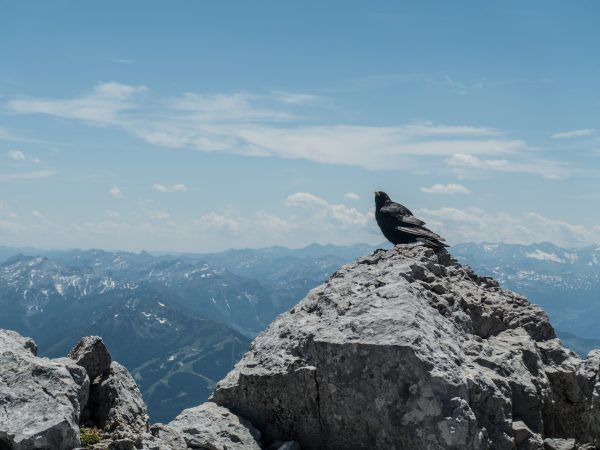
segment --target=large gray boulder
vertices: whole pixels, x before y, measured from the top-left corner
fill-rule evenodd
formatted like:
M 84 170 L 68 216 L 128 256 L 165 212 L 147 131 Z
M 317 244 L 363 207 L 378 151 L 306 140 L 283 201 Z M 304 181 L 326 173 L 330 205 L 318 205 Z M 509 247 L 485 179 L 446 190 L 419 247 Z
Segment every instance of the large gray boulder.
M 215 450 L 261 450 L 259 443 L 261 436 L 260 432 L 253 427 L 251 423 L 237 416 L 227 409 L 210 402 L 206 402 L 196 407 L 185 410 L 169 423 L 169 427 L 179 432 L 185 440 L 188 448 L 193 448 Z
M 19 450 L 42 449 L 71 449 L 80 445 L 78 424 L 80 413 L 87 400 L 89 387 L 89 380 L 84 369 L 67 358 L 52 360 L 36 357 L 36 345 L 31 339 L 22 337 L 14 331 L 0 330 L 0 448 Z
M 544 311 L 517 294 L 500 288 L 494 280 L 478 276 L 444 252 L 436 253 L 422 246 L 399 246 L 393 250 L 377 252 L 337 271 L 327 283 L 315 289 L 291 311 L 281 315 L 253 342 L 252 347 L 229 375 L 217 385 L 212 401 L 249 420 L 263 432 L 263 442 L 296 440 L 307 449 L 536 449 L 573 442 L 575 446 L 600 445 L 600 352 L 591 353 L 585 361 L 560 345 Z

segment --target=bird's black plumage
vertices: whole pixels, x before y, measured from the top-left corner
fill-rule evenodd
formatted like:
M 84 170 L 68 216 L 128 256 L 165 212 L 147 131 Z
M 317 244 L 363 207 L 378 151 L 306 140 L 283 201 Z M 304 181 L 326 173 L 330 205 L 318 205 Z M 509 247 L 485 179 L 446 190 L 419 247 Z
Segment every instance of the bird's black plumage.
M 434 249 L 440 249 L 449 246 L 444 243 L 444 239 L 424 226 L 426 223 L 416 218 L 409 209 L 399 203 L 393 202 L 385 192 L 377 191 L 375 194 L 375 200 L 376 210 L 375 214 L 376 220 L 382 232 L 387 239 L 395 245 L 400 244 L 420 243 Z

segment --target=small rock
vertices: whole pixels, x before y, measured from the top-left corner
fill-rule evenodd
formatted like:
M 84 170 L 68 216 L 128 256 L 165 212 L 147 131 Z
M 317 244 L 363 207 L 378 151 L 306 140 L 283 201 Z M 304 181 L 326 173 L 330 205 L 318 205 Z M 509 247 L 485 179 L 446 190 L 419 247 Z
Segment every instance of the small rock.
M 69 353 L 68 357 L 74 360 L 79 365 L 85 368 L 91 381 L 94 381 L 97 377 L 109 372 L 111 363 L 111 357 L 101 338 L 97 336 L 89 336 L 81 338 Z
M 549 450 L 574 450 L 576 447 L 576 443 L 575 439 L 565 439 L 551 438 L 547 438 L 543 440 L 544 445 L 544 449 Z
M 239 417 L 226 408 L 217 405 L 211 402 L 206 402 L 196 407 L 187 409 L 182 412 L 172 421 L 168 425 L 183 435 L 188 447 L 195 448 L 204 448 L 218 450 L 260 450 L 261 448 L 258 442 L 260 438 L 260 432 L 253 427 L 251 423 Z
M 446 293 L 447 291 L 445 287 L 440 283 L 436 283 L 431 287 L 432 291 L 439 295 L 442 295 Z
M 513 421 L 511 427 L 512 427 L 513 435 L 515 438 L 517 444 L 523 442 L 529 438 L 533 434 L 532 432 L 523 421 Z

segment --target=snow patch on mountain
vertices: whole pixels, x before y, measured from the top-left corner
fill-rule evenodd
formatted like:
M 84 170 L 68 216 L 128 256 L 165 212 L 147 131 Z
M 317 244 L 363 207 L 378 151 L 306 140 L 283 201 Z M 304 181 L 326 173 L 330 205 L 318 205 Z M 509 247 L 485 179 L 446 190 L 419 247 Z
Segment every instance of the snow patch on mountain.
M 538 249 L 536 250 L 531 252 L 527 252 L 525 255 L 529 258 L 540 260 L 545 261 L 543 260 L 550 261 L 551 261 L 559 263 L 564 263 L 564 260 L 554 253 L 548 253 Z

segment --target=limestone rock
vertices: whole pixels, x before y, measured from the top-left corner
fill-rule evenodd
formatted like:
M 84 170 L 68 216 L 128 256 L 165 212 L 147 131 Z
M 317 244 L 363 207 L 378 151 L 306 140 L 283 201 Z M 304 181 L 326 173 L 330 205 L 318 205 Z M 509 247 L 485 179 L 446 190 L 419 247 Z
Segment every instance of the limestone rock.
M 186 442 L 182 434 L 170 426 L 162 424 L 155 424 L 150 426 L 150 430 L 151 436 L 147 437 L 146 438 L 143 443 L 143 448 L 150 450 L 178 450 L 187 448 Z
M 379 251 L 337 271 L 327 283 L 317 288 L 290 311 L 281 315 L 253 342 L 251 349 L 218 386 L 212 400 L 251 422 L 263 432 L 266 446 L 275 441 L 297 440 L 303 448 L 318 449 L 388 448 L 393 449 L 541 449 L 550 442 L 600 445 L 600 351 L 583 360 L 562 347 L 543 310 L 517 294 L 500 288 L 496 280 L 478 276 L 445 252 L 436 253 L 422 246 L 400 246 L 388 251 Z
M 148 417 L 146 407 L 138 387 L 134 380 L 125 367 L 113 361 L 110 366 L 110 371 L 102 378 L 98 384 L 92 387 L 90 402 L 91 420 L 99 427 L 108 432 L 118 432 L 126 435 L 130 434 L 137 435 L 148 431 Z
M 182 434 L 189 448 L 198 448 L 214 450 L 260 450 L 260 432 L 253 427 L 249 422 L 237 416 L 227 409 L 210 402 L 206 402 L 196 407 L 185 410 L 169 423 L 170 427 Z
M 43 449 L 71 449 L 80 445 L 78 423 L 81 410 L 88 396 L 89 380 L 84 369 L 67 359 L 53 360 L 36 357 L 36 345 L 31 339 L 25 338 L 13 331 L 0 330 L 0 448 L 18 450 Z
M 102 341 L 102 338 L 97 336 L 88 336 L 82 338 L 69 353 L 68 357 L 74 360 L 79 365 L 85 368 L 91 381 L 94 381 L 97 377 L 109 372 L 112 359 L 106 347 Z

